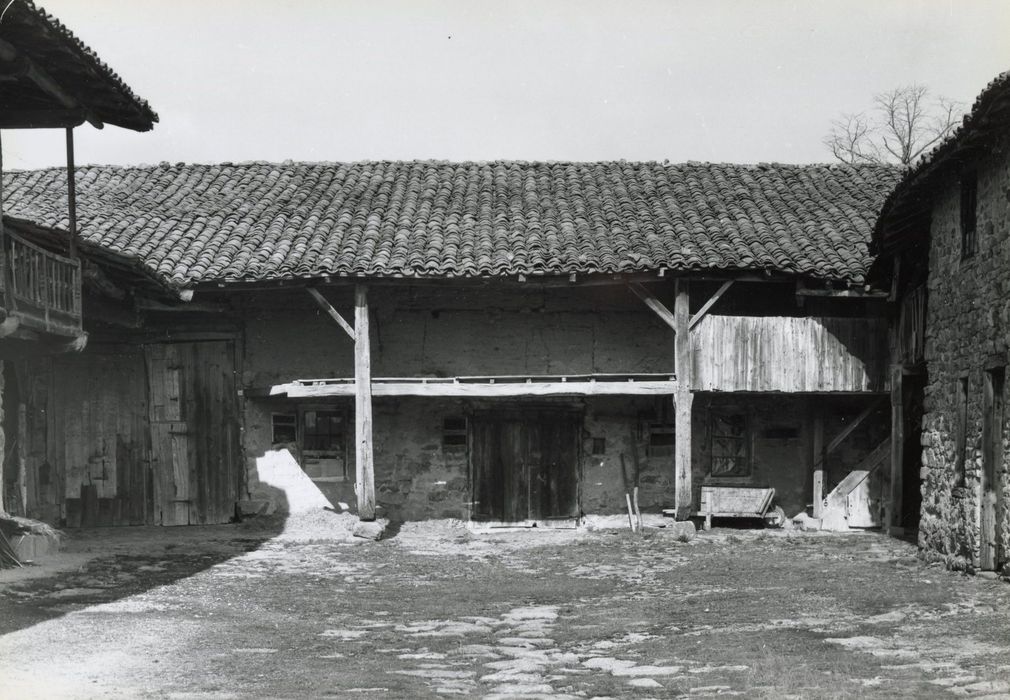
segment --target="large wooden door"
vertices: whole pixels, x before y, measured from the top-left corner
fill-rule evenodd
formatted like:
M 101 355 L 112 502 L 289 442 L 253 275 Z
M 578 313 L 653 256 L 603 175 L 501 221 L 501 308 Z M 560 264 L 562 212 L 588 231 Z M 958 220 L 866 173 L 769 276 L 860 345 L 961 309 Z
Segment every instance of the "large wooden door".
M 227 523 L 233 516 L 241 484 L 242 468 L 238 443 L 238 415 L 234 376 L 233 343 L 224 341 L 197 342 L 147 345 L 145 351 L 148 375 L 153 480 L 156 522 L 166 525 Z
M 1000 482 L 1003 463 L 1003 433 L 1005 368 L 1000 367 L 986 371 L 983 402 L 983 462 L 981 492 L 981 508 L 980 569 L 985 570 L 997 570 L 1001 564 L 999 507 L 1000 501 Z
M 578 492 L 580 431 L 582 423 L 581 413 L 571 410 L 541 409 L 484 411 L 475 414 L 471 423 L 471 468 L 474 499 L 473 519 L 484 521 L 517 522 L 577 517 L 579 513 Z

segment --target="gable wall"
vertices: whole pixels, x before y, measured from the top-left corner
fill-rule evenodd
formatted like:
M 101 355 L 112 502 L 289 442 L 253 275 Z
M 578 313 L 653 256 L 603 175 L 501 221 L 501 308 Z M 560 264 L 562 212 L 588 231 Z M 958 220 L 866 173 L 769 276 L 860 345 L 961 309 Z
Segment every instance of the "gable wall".
M 950 176 L 934 196 L 931 222 L 925 354 L 928 370 L 923 427 L 922 507 L 919 534 L 920 545 L 932 555 L 946 558 L 951 565 L 961 567 L 977 565 L 979 553 L 980 490 L 984 371 L 991 364 L 1006 363 L 1010 316 L 1010 152 L 1006 140 L 994 153 L 977 164 L 978 184 L 977 230 L 979 251 L 970 259 L 961 261 L 960 186 L 956 174 Z M 968 378 L 966 477 L 963 488 L 955 480 L 957 408 L 957 384 L 962 375 Z M 1005 466 L 1010 460 L 1010 447 L 1004 438 L 1002 483 L 1004 494 L 1010 494 L 1010 481 Z M 1004 551 L 1009 551 L 1010 513 L 1003 507 Z

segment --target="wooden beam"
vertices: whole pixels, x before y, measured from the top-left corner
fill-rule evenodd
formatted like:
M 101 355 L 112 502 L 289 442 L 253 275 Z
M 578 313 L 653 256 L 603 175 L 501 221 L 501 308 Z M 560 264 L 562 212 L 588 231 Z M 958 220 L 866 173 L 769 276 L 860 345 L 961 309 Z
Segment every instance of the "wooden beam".
M 674 399 L 675 417 L 675 439 L 674 470 L 676 519 L 686 521 L 693 513 L 692 475 L 692 409 L 694 395 L 691 390 L 693 374 L 689 328 L 690 322 L 690 293 L 689 282 L 681 279 L 676 281 L 676 293 L 674 314 L 675 342 L 675 370 L 677 387 Z
M 678 330 L 677 324 L 673 313 L 647 289 L 643 285 L 634 282 L 630 282 L 626 285 L 638 297 L 671 328 L 676 331 Z
M 533 396 L 574 396 L 635 395 L 650 396 L 675 395 L 677 387 L 676 381 L 637 381 L 631 382 L 603 381 L 475 383 L 455 382 L 384 382 L 377 380 L 371 383 L 371 396 L 413 396 L 491 398 Z M 277 385 L 263 389 L 252 388 L 245 391 L 248 396 L 286 396 L 290 398 L 319 398 L 357 395 L 354 383 L 342 383 L 311 385 L 292 383 Z
M 836 448 L 855 430 L 860 426 L 862 422 L 876 411 L 885 402 L 885 397 L 879 397 L 869 405 L 847 426 L 830 442 L 825 450 L 825 455 L 829 454 Z
M 705 315 L 710 309 L 729 288 L 733 284 L 734 280 L 726 280 L 720 287 L 704 305 L 690 318 L 689 329 L 692 328 L 700 322 Z
M 318 290 L 312 287 L 306 287 L 306 291 L 310 294 L 323 311 L 324 311 L 345 331 L 352 341 L 356 341 L 356 331 L 339 313 Z
M 891 370 L 891 424 L 889 501 L 886 508 L 887 516 L 884 525 L 886 531 L 893 534 L 901 534 L 903 530 L 903 482 L 904 438 L 903 369 L 901 365 L 894 365 Z
M 372 408 L 369 321 L 367 299 L 367 286 L 360 284 L 355 286 L 355 323 L 353 334 L 355 341 L 355 427 L 356 449 L 356 489 L 359 518 L 364 521 L 375 520 L 375 497 L 372 428 Z
M 823 514 L 824 488 L 824 465 L 825 461 L 824 438 L 824 422 L 822 397 L 811 397 L 808 402 L 808 414 L 811 418 L 811 462 L 813 518 L 821 518 Z
M 65 131 L 67 168 L 69 237 L 68 250 L 68 256 L 72 259 L 77 259 L 77 234 L 76 193 L 75 156 L 73 127 L 67 127 Z
M 69 109 L 81 109 L 84 113 L 85 119 L 99 130 L 105 125 L 92 115 L 88 113 L 78 99 L 69 93 L 43 69 L 32 60 L 20 52 L 16 47 L 4 40 L 0 39 L 0 60 L 12 62 L 24 62 L 23 74 L 41 90 L 54 99 L 63 107 Z
M 84 113 L 79 110 L 63 110 L 59 109 L 49 110 L 4 110 L 0 115 L 0 128 L 11 129 L 42 128 L 63 128 L 79 126 L 86 121 Z

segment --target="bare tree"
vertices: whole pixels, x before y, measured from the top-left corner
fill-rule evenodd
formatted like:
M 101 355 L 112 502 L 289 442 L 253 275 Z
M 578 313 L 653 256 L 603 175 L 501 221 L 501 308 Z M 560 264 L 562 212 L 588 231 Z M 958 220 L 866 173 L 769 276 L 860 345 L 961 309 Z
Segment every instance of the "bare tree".
M 960 123 L 961 105 L 944 97 L 931 98 L 928 88 L 922 85 L 912 84 L 874 95 L 873 108 L 867 113 L 845 113 L 832 122 L 831 129 L 823 141 L 837 160 L 848 163 L 897 163 L 909 166 L 930 149 L 949 135 Z

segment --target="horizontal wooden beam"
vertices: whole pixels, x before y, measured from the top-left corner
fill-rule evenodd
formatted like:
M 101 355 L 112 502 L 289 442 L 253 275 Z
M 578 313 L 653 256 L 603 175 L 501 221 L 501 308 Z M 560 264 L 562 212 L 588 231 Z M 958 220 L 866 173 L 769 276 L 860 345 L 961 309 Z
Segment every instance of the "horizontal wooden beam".
M 86 120 L 84 113 L 80 110 L 68 109 L 60 109 L 48 110 L 40 109 L 38 110 L 3 110 L 0 114 L 0 128 L 11 129 L 52 128 L 62 128 L 75 127 L 83 124 Z
M 594 381 L 481 383 L 449 382 L 385 382 L 373 380 L 371 384 L 371 396 L 481 397 L 562 396 L 568 395 L 585 396 L 618 395 L 671 395 L 675 393 L 676 382 L 671 380 L 661 381 Z M 295 398 L 351 397 L 355 395 L 355 383 L 310 385 L 296 383 L 275 385 L 269 389 L 268 395 Z M 244 393 L 248 396 L 264 395 L 259 390 L 248 390 Z
M 887 299 L 890 292 L 877 290 L 843 289 L 811 288 L 806 286 L 802 280 L 797 282 L 796 295 L 802 297 L 850 298 L 871 299 Z
M 726 280 L 720 287 L 691 318 L 689 324 L 689 330 L 699 323 L 710 309 L 733 284 L 735 280 Z
M 357 335 L 355 330 L 339 313 L 319 291 L 312 287 L 306 287 L 306 291 L 310 294 L 323 311 L 325 311 L 345 332 L 350 337 L 352 341 L 356 341 Z
M 54 99 L 64 108 L 81 110 L 86 120 L 100 130 L 105 124 L 89 113 L 80 101 L 49 75 L 45 70 L 7 41 L 0 39 L 0 60 L 16 64 L 25 77 L 30 80 L 42 91 Z
M 638 283 L 631 282 L 626 286 L 640 299 L 662 320 L 672 329 L 676 332 L 678 329 L 674 314 L 644 286 Z

